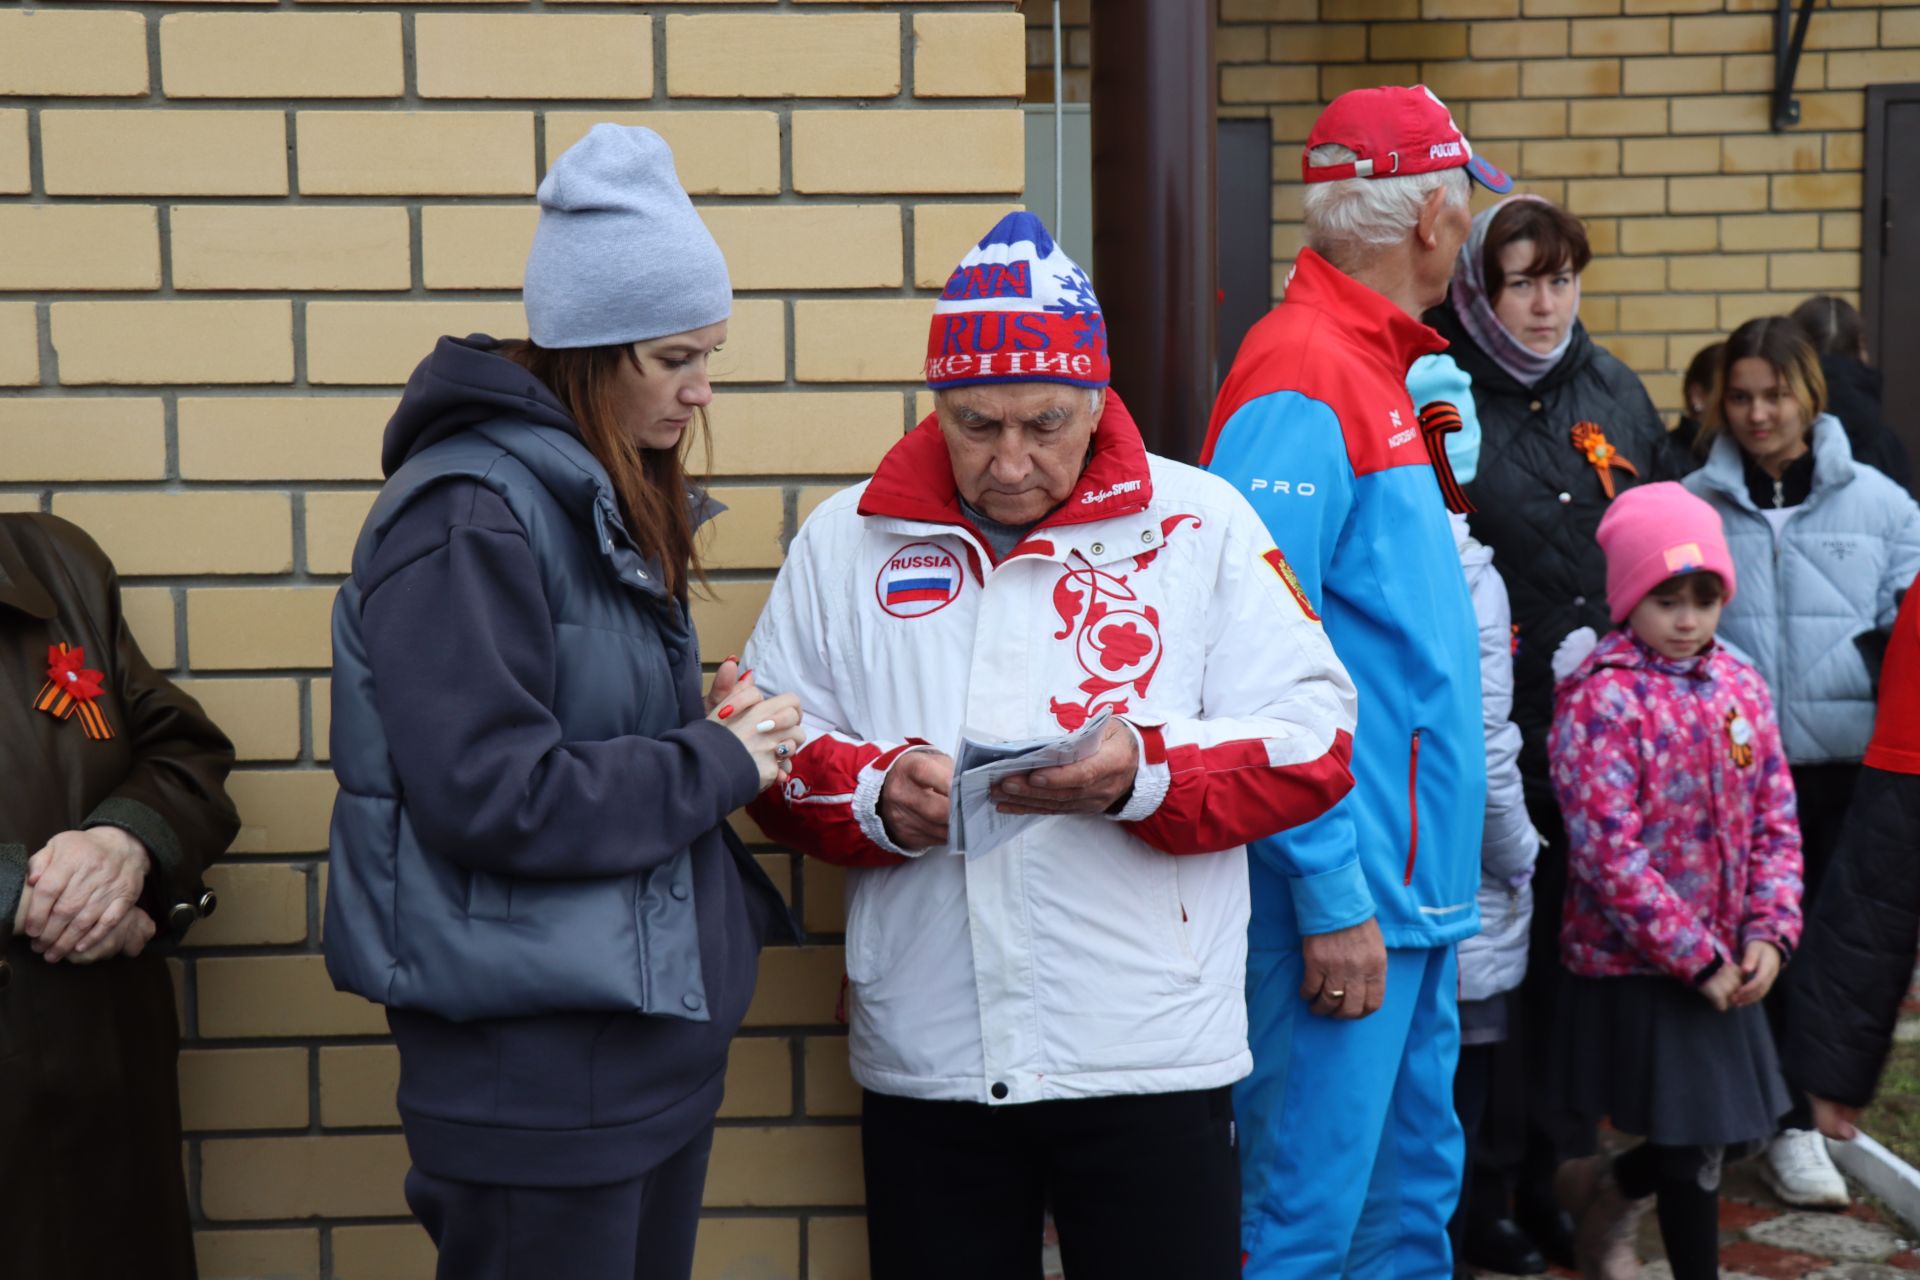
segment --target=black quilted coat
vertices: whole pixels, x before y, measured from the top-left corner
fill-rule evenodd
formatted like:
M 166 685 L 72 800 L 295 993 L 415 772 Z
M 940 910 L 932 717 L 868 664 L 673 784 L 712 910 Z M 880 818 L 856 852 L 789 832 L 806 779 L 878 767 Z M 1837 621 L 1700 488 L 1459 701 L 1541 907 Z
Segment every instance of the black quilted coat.
M 1593 536 L 1610 500 L 1595 469 L 1572 442 L 1572 427 L 1583 421 L 1599 424 L 1606 438 L 1639 475 L 1613 469 L 1615 494 L 1639 482 L 1678 478 L 1663 421 L 1635 373 L 1592 341 L 1578 321 L 1568 352 L 1554 369 L 1532 387 L 1523 386 L 1489 357 L 1470 338 L 1449 304 L 1429 312 L 1424 319 L 1452 343 L 1448 353 L 1471 378 L 1483 435 L 1476 476 L 1465 492 L 1477 509 L 1468 519 L 1474 536 L 1495 551 L 1494 566 L 1506 581 L 1516 633 L 1513 719 L 1524 735 L 1520 766 L 1525 777 L 1543 782 L 1547 773 L 1546 738 L 1552 715 L 1551 655 L 1568 632 L 1585 625 L 1604 635 L 1611 625 L 1607 608 L 1605 559 Z

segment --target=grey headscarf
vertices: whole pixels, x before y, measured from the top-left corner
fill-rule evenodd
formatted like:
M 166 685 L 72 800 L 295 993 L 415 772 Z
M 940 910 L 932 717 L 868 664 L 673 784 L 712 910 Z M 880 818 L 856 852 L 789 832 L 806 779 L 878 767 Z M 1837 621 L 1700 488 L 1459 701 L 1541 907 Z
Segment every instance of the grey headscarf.
M 1483 268 L 1485 242 L 1494 216 L 1515 201 L 1550 202 L 1529 193 L 1509 197 L 1482 211 L 1473 220 L 1470 233 L 1460 252 L 1450 287 L 1450 299 L 1459 320 L 1478 346 L 1523 386 L 1532 387 L 1560 362 L 1571 344 L 1579 307 L 1578 280 L 1576 275 L 1574 309 L 1565 335 L 1553 350 L 1544 354 L 1531 349 L 1506 329 L 1493 310 Z

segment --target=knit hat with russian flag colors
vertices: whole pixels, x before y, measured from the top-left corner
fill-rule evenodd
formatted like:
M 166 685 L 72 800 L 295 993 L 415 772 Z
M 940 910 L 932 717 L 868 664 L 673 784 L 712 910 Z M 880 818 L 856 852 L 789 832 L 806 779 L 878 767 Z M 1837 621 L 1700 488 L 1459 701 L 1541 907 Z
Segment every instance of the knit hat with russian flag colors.
M 962 259 L 935 304 L 926 363 L 926 381 L 933 390 L 978 384 L 1048 381 L 1089 388 L 1105 387 L 1111 378 L 1104 316 L 1086 273 L 1062 251 L 1038 216 L 1020 211 L 1006 216 Z

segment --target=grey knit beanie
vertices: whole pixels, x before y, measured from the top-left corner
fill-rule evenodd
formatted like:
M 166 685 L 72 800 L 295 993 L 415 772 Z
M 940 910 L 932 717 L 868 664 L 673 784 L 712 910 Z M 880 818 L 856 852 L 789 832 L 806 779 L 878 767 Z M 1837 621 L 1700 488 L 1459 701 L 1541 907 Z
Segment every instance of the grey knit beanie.
M 525 271 L 524 296 L 531 339 L 542 347 L 557 349 L 635 343 L 700 328 L 728 318 L 731 312 L 731 285 L 724 257 L 678 181 L 670 148 L 658 134 L 646 128 L 600 123 L 559 157 L 538 187 L 540 217 Z

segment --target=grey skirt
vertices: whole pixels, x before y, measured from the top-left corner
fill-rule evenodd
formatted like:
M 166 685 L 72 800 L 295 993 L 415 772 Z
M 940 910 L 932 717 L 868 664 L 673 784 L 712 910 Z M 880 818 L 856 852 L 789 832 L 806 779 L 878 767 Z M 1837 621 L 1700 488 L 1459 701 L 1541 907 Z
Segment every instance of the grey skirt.
M 1696 990 L 1670 977 L 1642 976 L 1595 978 L 1564 974 L 1556 1010 L 1553 1073 L 1557 1094 L 1569 1110 L 1590 1121 L 1609 1120 L 1614 1128 L 1665 1146 L 1734 1145 L 1769 1138 L 1791 1105 L 1763 1008 L 1755 1005 L 1720 1013 Z

